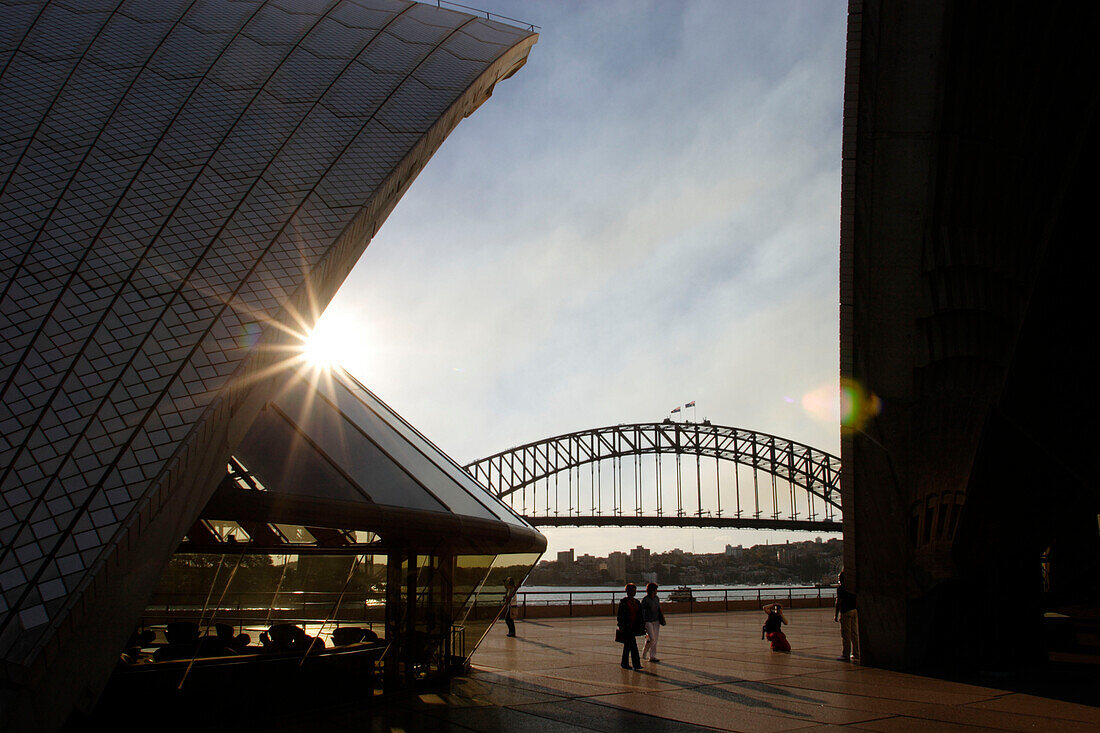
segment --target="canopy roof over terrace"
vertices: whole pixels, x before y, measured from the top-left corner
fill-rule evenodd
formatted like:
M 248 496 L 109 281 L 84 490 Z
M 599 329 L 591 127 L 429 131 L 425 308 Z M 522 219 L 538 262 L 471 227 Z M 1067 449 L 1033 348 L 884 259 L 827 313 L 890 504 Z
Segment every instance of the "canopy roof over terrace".
M 402 548 L 429 553 L 442 548 L 463 553 L 543 552 L 547 540 L 513 510 L 493 496 L 442 451 L 369 390 L 344 371 L 337 369 L 319 378 L 297 376 L 262 411 L 239 446 L 226 477 L 184 543 L 184 550 L 207 551 L 222 545 L 245 551 L 282 551 L 291 543 L 297 552 L 362 552 L 364 542 L 374 548 Z M 304 526 L 313 542 L 290 539 L 273 524 Z M 211 530 L 212 523 L 229 521 L 242 529 L 232 536 Z

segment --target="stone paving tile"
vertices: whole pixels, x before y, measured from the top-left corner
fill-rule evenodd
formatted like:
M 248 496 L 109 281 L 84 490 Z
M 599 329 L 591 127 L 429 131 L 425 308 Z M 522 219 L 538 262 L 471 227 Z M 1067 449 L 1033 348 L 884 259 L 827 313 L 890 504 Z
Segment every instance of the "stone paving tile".
M 1010 693 L 997 698 L 968 705 L 969 709 L 988 711 L 999 711 L 1016 714 L 1046 716 L 1054 719 L 1087 723 L 1100 727 L 1100 708 L 1068 702 L 1047 699 L 1020 693 Z M 1097 690 L 1097 701 L 1100 705 L 1100 690 Z
M 773 684 L 801 689 L 897 700 L 919 702 L 933 702 L 952 705 L 961 705 L 989 699 L 989 692 L 972 692 L 967 685 L 959 685 L 959 689 L 948 691 L 944 690 L 934 691 L 918 689 L 897 685 L 886 685 L 847 679 L 826 679 L 816 675 L 803 675 L 798 677 L 780 678 L 772 680 Z
M 1033 731 L 1072 730 L 1078 733 L 1100 732 L 1100 713 L 1094 713 L 1092 723 L 1060 717 L 1056 709 L 1046 708 L 1041 715 L 1030 715 L 977 709 L 967 706 L 917 705 L 906 711 L 906 716 L 921 719 L 938 726 L 941 722 L 1011 731 Z
M 833 705 L 819 696 L 805 694 L 771 685 L 746 681 L 741 683 L 708 686 L 659 694 L 664 697 L 685 706 L 712 705 L 734 710 L 748 709 L 753 711 L 788 716 L 804 722 L 842 724 L 871 720 L 883 717 L 881 713 Z
M 640 672 L 622 669 L 618 663 L 605 664 L 566 668 L 536 673 L 543 679 L 588 686 L 589 694 L 602 694 L 606 692 L 633 691 L 642 692 L 675 689 L 704 683 L 699 680 L 685 680 L 662 675 L 655 671 L 644 670 Z
M 254 730 L 303 731 L 323 730 L 327 733 L 392 733 L 399 730 L 408 733 L 427 733 L 443 730 L 459 732 L 479 729 L 441 723 L 440 718 L 414 710 L 400 704 L 380 706 L 367 706 L 357 705 L 321 709 L 305 715 L 284 715 L 275 720 L 262 722 Z M 249 729 L 243 726 L 241 730 Z M 169 726 L 169 730 L 176 729 Z
M 583 682 L 525 673 L 508 673 L 500 672 L 501 684 L 506 684 L 524 689 L 531 689 L 549 694 L 572 698 L 586 697 L 594 695 L 609 694 L 620 691 L 620 687 L 611 684 L 603 685 L 597 685 L 590 682 Z
M 474 658 L 475 671 L 434 701 L 412 703 L 409 732 L 429 719 L 435 730 L 524 731 L 576 730 L 674 732 L 703 729 L 769 731 L 830 731 L 842 728 L 892 731 L 994 729 L 1020 731 L 1060 729 L 1097 730 L 1099 709 L 938 679 L 864 667 L 835 660 L 840 636 L 829 609 L 801 609 L 790 612 L 792 654 L 773 654 L 758 637 L 763 614 L 740 612 L 673 616 L 661 635 L 661 664 L 646 663 L 644 672 L 623 671 L 617 666 L 622 648 L 612 641 L 610 618 L 581 618 L 520 622 L 518 639 L 504 639 L 503 628 L 492 630 Z
M 856 680 L 860 682 L 888 687 L 903 687 L 931 692 L 942 691 L 950 692 L 964 690 L 977 694 L 983 694 L 990 698 L 1008 694 L 1003 690 L 947 680 L 939 678 L 907 674 L 900 672 L 856 665 L 844 665 L 843 669 L 826 671 L 815 674 L 816 678 L 839 680 Z
M 598 705 L 627 710 L 695 725 L 701 725 L 729 731 L 786 731 L 804 727 L 807 722 L 785 715 L 747 709 L 729 705 L 686 704 L 680 700 L 669 699 L 666 695 L 655 694 L 625 693 L 591 699 Z
M 525 733 L 558 733 L 581 730 L 600 730 L 576 721 L 565 722 L 526 712 L 522 710 L 508 707 L 500 707 L 478 708 L 443 709 L 433 714 L 435 727 L 425 730 L 445 730 L 454 728 L 492 733 L 508 731 L 521 731 Z
M 565 697 L 531 689 L 524 689 L 498 684 L 492 684 L 477 680 L 460 678 L 452 681 L 450 693 L 440 695 L 448 704 L 466 706 L 505 706 L 541 702 L 546 702 L 566 699 Z
M 515 688 L 521 690 L 527 690 L 549 694 L 553 694 L 545 684 L 542 677 L 531 674 L 506 670 L 498 670 L 479 668 L 472 679 L 488 685 Z
M 828 609 L 797 612 L 798 644 L 792 654 L 774 654 L 750 635 L 759 632 L 759 616 L 753 612 L 676 617 L 667 641 L 662 639 L 662 664 L 645 663 L 645 672 L 623 671 L 617 666 L 621 647 L 608 640 L 607 619 L 566 619 L 520 625 L 521 639 L 503 639 L 503 629 L 493 629 L 474 659 L 475 672 L 453 681 L 449 690 L 408 696 L 383 706 L 326 712 L 322 717 L 326 731 L 423 731 L 553 733 L 578 730 L 611 732 L 678 733 L 708 729 L 742 731 L 933 730 L 1100 731 L 1100 708 L 850 664 L 833 659 L 837 632 Z M 311 729 L 305 719 L 301 729 Z
M 632 733 L 686 733 L 700 730 L 700 725 L 659 718 L 623 709 L 612 709 L 588 700 L 572 700 L 561 703 L 528 705 L 521 708 L 522 710 L 559 721 L 577 727 L 609 732 L 628 731 Z
M 892 733 L 910 731 L 922 733 L 932 730 L 939 732 L 950 733 L 958 731 L 974 731 L 976 727 L 969 725 L 962 725 L 940 722 L 930 723 L 929 721 L 917 718 L 901 717 L 893 717 L 867 722 L 854 724 L 851 728 L 866 730 L 881 731 Z
M 610 664 L 606 662 L 581 668 L 571 668 L 563 670 L 561 674 L 549 673 L 558 676 L 576 680 L 589 679 L 606 684 L 610 683 L 622 689 L 640 690 L 674 689 L 689 685 L 706 684 L 706 678 L 693 670 L 687 669 L 677 669 L 667 664 L 657 665 L 645 663 L 643 671 L 623 670 L 617 660 Z
M 599 685 L 611 686 L 618 690 L 628 690 L 642 692 L 683 688 L 684 682 L 668 677 L 661 676 L 658 672 L 647 669 L 643 671 L 622 668 L 615 664 L 588 665 L 584 667 L 574 667 L 546 672 L 541 672 L 543 676 L 580 682 L 593 682 Z
M 1016 731 L 1049 730 L 1055 717 L 1049 716 L 1040 716 L 976 709 L 969 705 L 957 705 L 915 702 L 888 698 L 826 692 L 815 690 L 807 693 L 830 708 L 861 711 L 882 718 L 898 716 L 923 719 L 932 722 L 954 723 Z M 1045 712 L 1055 713 L 1062 702 L 1046 700 Z M 1066 727 L 1079 727 L 1082 723 L 1067 723 Z M 1008 694 L 997 690 L 998 695 Z
M 765 679 L 777 676 L 790 676 L 789 670 L 774 670 L 757 668 L 749 669 L 743 665 L 713 666 L 708 664 L 706 669 L 698 669 L 698 665 L 691 666 L 693 661 L 667 656 L 663 656 L 661 664 L 646 663 L 644 674 L 648 674 L 678 683 L 682 686 L 691 686 L 738 682 L 748 679 Z
M 761 681 L 783 678 L 788 678 L 797 675 L 797 670 L 785 669 L 778 669 L 755 665 L 739 665 L 729 667 L 728 671 L 720 670 L 708 670 L 695 672 L 699 684 L 712 684 L 735 683 L 746 680 Z M 661 665 L 662 669 L 680 666 L 676 660 L 670 660 Z

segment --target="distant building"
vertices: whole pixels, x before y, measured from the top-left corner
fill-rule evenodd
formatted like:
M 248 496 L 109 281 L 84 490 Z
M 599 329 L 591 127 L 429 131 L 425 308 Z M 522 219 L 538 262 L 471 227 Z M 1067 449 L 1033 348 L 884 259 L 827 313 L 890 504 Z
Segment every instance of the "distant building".
M 574 562 L 574 549 L 572 548 L 567 551 L 561 551 L 557 553 L 557 560 L 560 564 L 567 565 L 572 565 Z
M 650 559 L 651 551 L 640 545 L 630 551 L 630 559 L 634 568 L 639 571 L 648 570 L 650 566 Z
M 613 552 L 608 556 L 607 565 L 607 569 L 613 580 L 624 580 L 626 577 L 626 565 L 627 557 L 626 553 L 620 552 Z
M 738 557 L 742 556 L 743 552 L 743 548 L 740 544 L 736 546 L 729 545 L 727 544 L 725 548 L 725 553 L 724 553 L 727 558 Z M 820 541 L 820 538 L 817 539 Z

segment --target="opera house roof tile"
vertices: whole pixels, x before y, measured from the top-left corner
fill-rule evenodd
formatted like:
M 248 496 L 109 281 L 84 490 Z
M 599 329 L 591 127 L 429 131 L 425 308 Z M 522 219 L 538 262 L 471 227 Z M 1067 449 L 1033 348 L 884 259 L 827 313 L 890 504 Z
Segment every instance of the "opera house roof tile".
M 0 5 L 0 279 L 0 684 L 20 691 L 19 704 L 0 702 L 0 718 L 55 727 L 74 705 L 88 705 L 162 566 L 215 490 L 232 451 L 285 377 L 279 366 L 343 280 L 393 206 L 447 134 L 490 95 L 495 84 L 521 66 L 537 37 L 533 32 L 433 6 L 389 0 L 63 2 L 47 1 Z

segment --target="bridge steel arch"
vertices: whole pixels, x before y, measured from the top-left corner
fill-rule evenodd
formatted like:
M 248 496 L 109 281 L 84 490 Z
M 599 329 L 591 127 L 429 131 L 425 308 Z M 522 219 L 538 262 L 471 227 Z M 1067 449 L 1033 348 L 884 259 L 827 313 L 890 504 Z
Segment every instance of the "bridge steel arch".
M 587 515 L 573 511 L 571 498 L 567 513 L 550 512 L 548 498 L 545 516 L 522 511 L 530 523 L 543 526 L 690 526 L 775 528 L 840 531 L 840 457 L 783 437 L 741 428 L 704 423 L 667 422 L 626 424 L 583 430 L 539 440 L 494 454 L 465 465 L 467 472 L 518 511 L 517 498 L 528 488 L 586 465 L 630 457 L 657 455 L 656 502 L 650 509 L 642 506 L 640 485 L 636 486 L 636 501 L 632 512 L 624 511 L 623 501 L 613 501 L 610 515 L 595 508 Z M 696 490 L 700 492 L 695 514 L 686 513 L 679 498 L 674 513 L 661 505 L 660 455 L 677 455 L 677 485 L 680 480 L 679 456 L 707 457 L 747 467 L 752 470 L 754 502 L 743 504 L 737 470 L 734 474 L 734 498 L 726 493 L 727 507 L 722 506 L 721 473 L 717 469 L 712 508 L 704 509 L 697 463 Z M 769 474 L 773 499 L 770 515 L 760 509 L 758 472 Z M 776 478 L 789 483 L 790 501 L 786 515 L 778 509 Z M 802 503 L 805 513 L 799 510 L 796 489 L 806 493 Z

